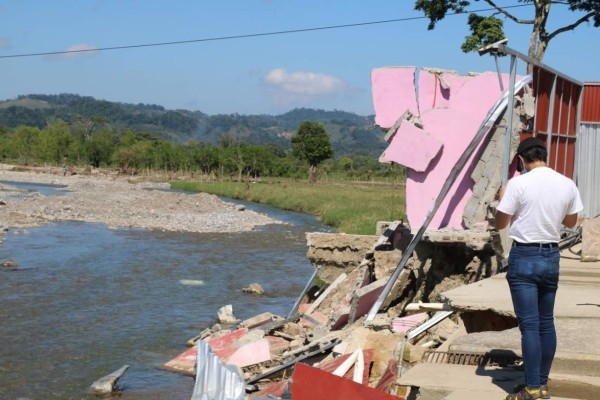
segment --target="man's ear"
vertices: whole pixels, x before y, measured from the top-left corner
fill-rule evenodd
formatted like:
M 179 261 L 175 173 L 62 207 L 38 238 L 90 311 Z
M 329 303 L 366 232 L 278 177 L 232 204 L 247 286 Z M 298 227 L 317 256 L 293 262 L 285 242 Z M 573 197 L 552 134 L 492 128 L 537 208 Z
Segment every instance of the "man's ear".
M 517 170 L 521 173 L 525 170 L 524 165 L 524 160 L 522 156 L 518 155 L 517 157 L 518 159 L 517 166 Z

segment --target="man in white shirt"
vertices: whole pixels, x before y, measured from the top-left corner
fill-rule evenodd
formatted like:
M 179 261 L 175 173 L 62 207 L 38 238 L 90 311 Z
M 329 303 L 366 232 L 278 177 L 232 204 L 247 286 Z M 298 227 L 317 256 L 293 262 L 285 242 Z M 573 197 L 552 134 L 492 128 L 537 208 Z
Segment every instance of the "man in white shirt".
M 556 349 L 556 335 L 553 312 L 556 293 L 558 285 L 560 252 L 558 247 L 561 226 L 573 227 L 577 221 L 577 214 L 584 209 L 579 192 L 573 181 L 546 166 L 547 152 L 544 142 L 538 138 L 530 137 L 521 142 L 517 150 L 517 154 L 522 174 L 511 179 L 500 191 L 500 202 L 497 208 L 496 219 L 496 229 L 503 229 L 510 224 L 509 235 L 513 240 L 513 245 L 510 251 L 507 276 L 514 308 L 519 324 L 525 373 L 525 386 L 521 391 L 507 396 L 505 400 L 529 400 L 550 398 L 547 385 L 548 377 Z

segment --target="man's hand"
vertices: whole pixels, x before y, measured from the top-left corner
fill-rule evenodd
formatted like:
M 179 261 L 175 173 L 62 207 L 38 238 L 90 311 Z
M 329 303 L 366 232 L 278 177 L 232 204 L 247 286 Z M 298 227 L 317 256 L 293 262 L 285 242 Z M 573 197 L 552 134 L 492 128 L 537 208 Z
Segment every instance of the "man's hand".
M 500 211 L 496 211 L 495 220 L 495 226 L 497 230 L 500 230 L 506 228 L 509 224 L 512 218 L 512 216 L 504 213 Z

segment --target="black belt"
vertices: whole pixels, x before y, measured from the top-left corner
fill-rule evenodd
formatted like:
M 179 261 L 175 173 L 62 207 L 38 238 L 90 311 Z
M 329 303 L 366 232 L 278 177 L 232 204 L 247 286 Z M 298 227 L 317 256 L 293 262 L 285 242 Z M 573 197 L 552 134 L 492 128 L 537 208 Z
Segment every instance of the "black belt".
M 551 248 L 558 247 L 558 243 L 522 243 L 515 241 L 513 241 L 513 246 L 535 247 L 547 248 Z

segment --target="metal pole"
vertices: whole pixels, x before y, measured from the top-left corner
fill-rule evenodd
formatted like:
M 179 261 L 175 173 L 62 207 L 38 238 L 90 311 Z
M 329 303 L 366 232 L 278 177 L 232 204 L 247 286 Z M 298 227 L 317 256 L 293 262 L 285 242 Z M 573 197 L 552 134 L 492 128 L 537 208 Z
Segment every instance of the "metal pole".
M 507 107 L 508 123 L 505 132 L 505 141 L 503 163 L 502 185 L 507 185 L 510 160 L 510 155 L 513 126 L 514 102 L 515 85 L 516 77 L 516 71 L 517 59 L 515 55 L 511 55 L 509 90 Z
M 500 88 L 502 92 L 504 91 L 504 87 L 501 74 L 499 63 L 498 56 L 497 52 L 494 52 L 493 55 L 495 59 L 496 68 L 498 76 Z
M 315 270 L 311 276 L 303 290 L 300 295 L 297 299 L 291 310 L 287 316 L 287 318 L 289 318 L 293 316 L 296 311 L 298 307 L 300 302 L 304 296 L 307 292 L 316 275 L 318 272 L 319 268 L 315 268 Z
M 550 156 L 552 141 L 553 120 L 555 104 L 556 88 L 557 75 L 554 75 L 553 78 L 552 85 L 549 102 L 549 109 L 547 125 L 547 141 L 546 145 L 547 149 L 547 165 L 556 170 L 556 165 L 550 165 Z

